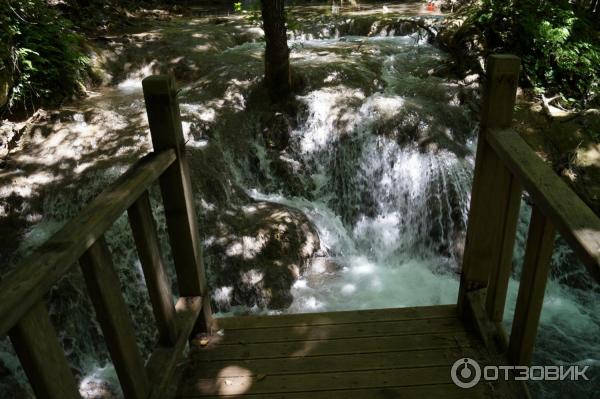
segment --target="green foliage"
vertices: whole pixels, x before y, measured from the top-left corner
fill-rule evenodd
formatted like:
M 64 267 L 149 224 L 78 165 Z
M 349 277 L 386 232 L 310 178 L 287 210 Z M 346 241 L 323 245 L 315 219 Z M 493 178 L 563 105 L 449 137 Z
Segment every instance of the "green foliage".
M 245 2 L 237 2 L 233 4 L 235 12 L 240 12 L 245 14 L 245 18 L 251 23 L 257 25 L 262 25 L 261 8 L 260 0 L 250 0 Z
M 286 25 L 288 30 L 291 31 L 300 31 L 302 27 L 302 24 L 299 19 L 295 8 L 291 6 L 288 6 L 285 11 L 286 11 Z
M 566 97 L 576 98 L 584 103 L 598 95 L 600 72 L 600 39 L 586 11 L 575 8 L 568 0 L 552 0 L 548 1 L 530 0 L 483 0 L 468 4 L 465 10 L 467 16 L 464 25 L 468 27 L 475 27 L 477 31 L 482 32 L 485 46 L 489 51 L 502 51 L 514 53 L 522 57 L 526 79 L 540 92 L 551 91 L 562 93 Z
M 0 0 L 0 68 L 7 69 L 12 77 L 12 89 L 7 107 L 31 109 L 40 104 L 54 104 L 80 91 L 89 67 L 89 60 L 83 50 L 83 41 L 72 29 L 71 24 L 43 0 Z
M 262 22 L 261 7 L 260 0 L 250 0 L 247 7 L 245 8 L 242 7 L 242 3 L 234 3 L 234 10 L 239 11 L 246 13 L 246 17 L 250 23 L 262 27 Z M 296 14 L 293 6 L 286 6 L 285 10 L 286 18 L 286 26 L 289 31 L 295 31 L 301 29 L 301 24 Z M 236 8 L 236 4 L 241 5 L 239 10 Z

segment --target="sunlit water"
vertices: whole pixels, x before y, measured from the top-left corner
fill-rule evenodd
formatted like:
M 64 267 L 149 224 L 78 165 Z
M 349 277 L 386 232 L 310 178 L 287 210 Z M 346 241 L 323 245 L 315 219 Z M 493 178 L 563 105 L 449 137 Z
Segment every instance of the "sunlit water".
M 293 288 L 294 302 L 286 312 L 303 312 L 428 305 L 456 303 L 459 265 L 466 224 L 472 175 L 475 122 L 467 106 L 460 102 L 457 82 L 431 76 L 427 73 L 446 57 L 419 34 L 391 37 L 341 36 L 331 27 L 324 33 L 297 34 L 291 42 L 293 67 L 305 71 L 310 89 L 297 98 L 304 108 L 291 132 L 290 146 L 280 157 L 293 167 L 304 189 L 302 195 L 285 195 L 288 182 L 273 171 L 264 141 L 257 138 L 248 149 L 259 162 L 259 171 L 247 166 L 249 161 L 225 147 L 224 159 L 233 179 L 253 198 L 281 203 L 302 210 L 317 227 L 322 248 Z M 535 394 L 543 398 L 594 397 L 600 359 L 600 304 L 597 287 L 591 284 L 564 244 L 559 243 L 544 305 L 535 359 L 536 364 L 589 364 L 594 371 L 587 374 L 596 380 L 586 384 L 535 385 Z M 180 95 L 187 145 L 196 151 L 212 150 L 209 137 L 225 136 L 225 121 L 243 117 L 242 129 L 254 130 L 256 117 L 246 109 L 250 91 L 262 74 L 262 44 L 254 41 L 232 46 L 211 61 L 217 66 L 186 86 Z M 61 283 L 53 295 L 53 314 L 69 313 L 69 319 L 60 319 L 64 346 L 82 374 L 81 391 L 85 398 L 109 397 L 103 381 L 114 387 L 117 381 L 95 323 L 90 321 L 91 308 L 78 276 Z M 136 120 L 135 130 L 146 125 L 139 78 L 154 71 L 150 64 L 126 75 L 117 86 L 83 105 L 100 109 L 106 117 L 87 122 L 83 109 L 64 124 L 66 130 L 88 132 L 93 128 L 97 137 L 116 128 L 124 130 L 123 121 Z M 146 356 L 153 343 L 152 316 L 126 219 L 122 217 L 107 235 L 124 288 L 137 328 L 138 340 Z M 94 172 L 83 190 L 50 196 L 45 200 L 42 221 L 33 227 L 19 251 L 24 254 L 43 241 L 124 168 L 116 166 L 110 170 Z M 515 256 L 515 269 L 519 271 L 527 228 L 528 208 L 523 207 Z M 4 341 L 0 358 L 12 375 L 24 380 L 15 357 Z M 518 286 L 518 272 L 509 287 L 506 324 L 509 329 Z M 154 206 L 161 237 L 165 236 L 161 207 Z M 147 148 L 143 130 L 131 146 Z M 70 153 L 84 171 L 89 166 L 78 158 L 82 153 Z M 163 250 L 169 259 L 167 245 L 163 242 Z

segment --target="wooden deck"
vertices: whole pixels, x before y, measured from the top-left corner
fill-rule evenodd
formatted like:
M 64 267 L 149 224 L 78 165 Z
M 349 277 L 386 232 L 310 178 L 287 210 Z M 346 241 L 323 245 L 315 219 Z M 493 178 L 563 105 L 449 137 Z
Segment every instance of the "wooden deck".
M 461 321 L 455 305 L 427 307 L 271 316 L 249 316 L 217 319 L 221 333 L 208 338 L 208 343 L 197 337 L 192 342 L 192 348 L 179 385 L 178 398 L 250 397 L 255 398 L 323 399 L 338 398 L 350 399 L 387 398 L 453 398 L 518 397 L 523 395 L 509 392 L 515 387 L 493 385 L 482 381 L 475 388 L 465 389 L 455 386 L 451 379 L 451 366 L 456 360 L 467 357 L 477 360 L 480 364 L 496 364 L 497 360 L 491 358 L 478 335 Z

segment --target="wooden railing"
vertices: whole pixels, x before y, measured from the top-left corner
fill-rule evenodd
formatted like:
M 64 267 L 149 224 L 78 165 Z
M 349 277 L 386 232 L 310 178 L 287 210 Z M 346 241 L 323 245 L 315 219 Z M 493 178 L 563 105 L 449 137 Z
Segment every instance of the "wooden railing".
M 507 354 L 510 361 L 516 365 L 530 365 L 554 246 L 555 232 L 559 232 L 596 280 L 600 282 L 600 220 L 586 204 L 539 158 L 519 135 L 510 128 L 515 101 L 520 64 L 519 58 L 508 55 L 491 55 L 488 62 L 474 177 L 458 304 L 461 312 L 475 321 L 485 341 L 499 351 Z M 513 252 L 522 190 L 527 191 L 532 201 L 532 212 L 515 312 L 510 337 L 506 337 L 501 325 L 513 259 Z
M 59 231 L 0 282 L 0 335 L 8 334 L 37 397 L 48 399 L 80 398 L 77 385 L 50 319 L 44 297 L 54 284 L 79 262 L 100 325 L 125 396 L 132 399 L 162 398 L 170 378 L 194 329 L 209 331 L 211 315 L 195 211 L 176 94 L 172 78 L 154 75 L 142 81 L 154 151 L 144 157 L 97 197 Z M 126 210 L 129 218 L 148 290 L 160 341 L 145 365 L 137 345 L 132 321 L 122 295 L 118 277 L 113 266 L 110 252 L 103 235 Z M 180 296 L 175 305 L 161 253 L 147 189 L 157 180 L 160 184 Z

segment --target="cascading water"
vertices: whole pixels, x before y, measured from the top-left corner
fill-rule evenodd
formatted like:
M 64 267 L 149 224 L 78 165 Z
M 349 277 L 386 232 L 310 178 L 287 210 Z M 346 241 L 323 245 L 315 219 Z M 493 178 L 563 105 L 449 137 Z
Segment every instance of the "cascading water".
M 375 72 L 369 63 L 339 67 L 322 76 L 325 86 L 299 97 L 306 111 L 291 136 L 286 162 L 295 165 L 305 184 L 312 189 L 308 195 L 291 198 L 277 194 L 276 174 L 269 169 L 269 162 L 260 162 L 261 173 L 269 177 L 267 186 L 255 187 L 249 192 L 254 198 L 278 202 L 301 209 L 318 226 L 323 256 L 317 257 L 306 274 L 294 286 L 294 302 L 289 311 L 297 312 L 420 305 L 455 302 L 458 286 L 456 274 L 460 243 L 464 234 L 472 170 L 471 135 L 473 124 L 466 107 L 462 107 L 456 99 L 457 89 L 445 80 L 417 73 L 439 61 L 443 55 L 414 34 L 400 37 L 347 37 L 342 40 L 305 41 L 295 55 L 302 63 L 319 63 L 329 68 L 342 51 L 353 51 L 360 46 L 366 54 L 377 54 L 380 64 Z M 242 186 L 253 188 L 254 175 L 244 176 L 244 167 L 238 174 Z M 345 74 L 358 75 L 359 83 L 344 79 Z M 257 153 L 265 153 L 260 143 L 256 143 Z
M 297 121 L 287 121 L 290 140 L 284 151 L 274 151 L 256 130 L 263 129 L 252 107 L 252 89 L 260 84 L 262 43 L 239 43 L 239 22 L 213 25 L 184 20 L 168 26 L 170 35 L 183 25 L 198 31 L 192 37 L 183 30 L 176 39 L 166 35 L 166 41 L 190 44 L 176 48 L 178 56 L 198 57 L 204 68 L 196 81 L 189 82 L 179 96 L 193 171 L 207 166 L 195 164 L 209 152 L 223 151 L 211 167 L 228 169 L 220 174 L 221 180 L 232 180 L 253 198 L 284 204 L 301 210 L 316 225 L 322 247 L 292 288 L 293 302 L 286 312 L 298 312 L 427 305 L 456 302 L 458 287 L 458 268 L 465 233 L 473 166 L 474 119 L 461 98 L 464 89 L 454 81 L 433 76 L 431 72 L 445 57 L 418 33 L 393 37 L 394 29 L 373 30 L 373 26 L 341 18 L 322 27 L 307 27 L 308 33 L 297 32 L 291 42 L 293 67 L 305 74 L 308 89 L 297 98 L 300 110 Z M 599 287 L 588 282 L 563 244 L 559 244 L 546 297 L 535 359 L 538 364 L 588 364 L 599 368 L 600 330 Z M 104 382 L 115 388 L 115 374 L 102 343 L 80 276 L 66 278 L 53 293 L 52 309 L 59 322 L 63 345 L 82 377 L 81 392 L 87 398 L 119 396 L 118 389 L 106 389 Z M 89 131 L 86 113 L 95 108 L 102 117 L 91 120 L 97 135 L 114 130 L 113 120 L 118 121 L 121 134 L 136 137 L 131 146 L 147 145 L 145 140 L 128 132 L 122 121 L 133 121 L 131 131 L 145 126 L 139 78 L 156 67 L 150 63 L 123 77 L 122 84 L 83 104 L 80 114 L 63 123 L 68 131 Z M 139 335 L 137 340 L 146 355 L 153 342 L 152 318 L 131 236 L 124 218 L 110 230 L 108 237 Z M 43 221 L 31 228 L 19 252 L 21 256 L 53 232 L 123 169 L 118 168 L 107 172 L 93 172 L 83 193 L 51 194 L 43 204 Z M 534 385 L 538 398 L 561 398 L 571 391 L 590 398 L 599 375 L 594 371 L 595 384 Z M 11 376 L 24 381 L 8 342 L 0 342 L 1 383 Z M 523 207 L 515 256 L 518 272 L 527 228 L 527 207 Z M 515 304 L 518 275 L 517 271 L 509 289 L 506 323 L 508 327 Z M 154 203 L 166 260 L 170 259 L 161 207 Z M 195 201 L 202 212 L 216 207 L 201 192 Z M 207 37 L 213 38 L 212 46 L 224 45 L 224 53 L 203 53 Z M 250 145 L 236 148 L 231 126 L 239 127 L 235 136 L 250 137 Z M 375 31 L 384 36 L 351 36 Z M 221 201 L 229 201 L 231 196 L 225 189 Z M 282 168 L 293 173 L 281 174 Z

